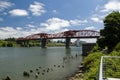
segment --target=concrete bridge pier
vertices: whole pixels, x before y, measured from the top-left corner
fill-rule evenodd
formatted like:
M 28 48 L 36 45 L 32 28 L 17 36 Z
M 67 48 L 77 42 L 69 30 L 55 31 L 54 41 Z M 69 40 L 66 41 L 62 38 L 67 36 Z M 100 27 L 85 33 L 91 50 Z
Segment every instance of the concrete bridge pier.
M 66 38 L 66 49 L 70 48 L 71 39 L 70 38 Z
M 42 38 L 41 41 L 41 48 L 46 48 L 47 39 L 46 38 Z
M 29 41 L 23 41 L 22 44 L 23 47 L 29 47 Z

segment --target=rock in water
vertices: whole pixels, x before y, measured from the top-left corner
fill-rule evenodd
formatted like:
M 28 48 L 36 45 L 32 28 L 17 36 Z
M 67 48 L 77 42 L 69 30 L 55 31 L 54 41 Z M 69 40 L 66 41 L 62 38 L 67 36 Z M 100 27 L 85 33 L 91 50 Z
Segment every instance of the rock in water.
M 27 72 L 25 70 L 23 73 L 23 76 L 28 77 L 31 75 Z
M 4 80 L 11 80 L 11 79 L 8 75 L 5 79 L 1 79 Z

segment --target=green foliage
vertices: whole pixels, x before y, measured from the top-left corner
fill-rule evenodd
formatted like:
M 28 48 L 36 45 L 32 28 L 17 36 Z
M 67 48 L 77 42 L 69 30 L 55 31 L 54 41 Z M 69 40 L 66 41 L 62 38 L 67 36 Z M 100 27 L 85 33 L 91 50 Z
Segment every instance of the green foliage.
M 102 56 L 104 55 L 100 52 L 93 52 L 95 53 L 90 53 L 86 58 L 85 56 L 83 63 L 84 61 L 84 66 L 86 73 L 85 71 L 85 75 L 84 80 L 93 80 L 97 79 L 98 75 L 98 70 L 101 56 Z
M 7 43 L 5 42 L 3 42 L 1 46 L 2 47 L 7 47 Z
M 110 53 L 112 51 L 116 45 L 120 40 L 120 13 L 118 12 L 114 12 L 116 11 L 112 12 L 112 13 L 105 17 L 104 22 L 104 27 L 105 25 L 104 30 L 103 28 L 100 32 L 100 35 L 104 38 L 99 39 L 98 42 L 98 43 L 100 47 L 104 47 L 107 46 Z
M 7 43 L 7 47 L 13 47 L 13 43 L 9 42 Z
M 17 42 L 9 41 L 1 41 L 0 44 L 1 47 L 14 47 L 19 45 L 15 43 Z
M 83 64 L 85 69 L 84 80 L 96 80 L 98 76 L 99 68 L 100 64 L 100 60 L 101 56 L 105 56 L 103 55 L 108 56 L 120 56 L 120 43 L 118 43 L 113 51 L 109 54 L 102 54 L 102 53 L 98 51 L 91 53 L 86 57 L 85 57 L 83 61 L 85 63 Z M 120 59 L 116 58 L 118 59 L 110 58 L 109 60 L 107 57 L 105 61 L 107 62 L 106 65 L 107 69 L 106 67 L 106 73 L 107 77 L 116 78 L 120 78 Z M 98 49 L 97 47 L 96 49 L 94 50 Z M 94 46 L 96 47 L 98 46 Z
M 100 51 L 100 46 L 99 48 L 98 44 L 97 44 L 93 47 L 92 52 L 96 52 Z
M 120 51 L 113 50 L 109 55 L 112 56 L 120 56 Z
M 40 47 L 41 45 L 41 44 L 40 40 L 30 40 L 25 42 L 25 45 L 22 41 L 18 41 L 16 42 L 15 38 L 8 38 L 4 40 L 0 40 L 0 47 L 21 47 L 19 46 L 24 47 L 29 47 L 27 46 L 32 47 L 36 47 L 34 46 Z M 52 42 L 54 41 L 48 39 L 47 42 L 47 46 L 65 46 L 65 42 L 60 41 L 56 42 Z M 74 45 L 72 44 L 71 44 L 72 46 Z
M 120 58 L 105 58 L 104 60 L 106 63 L 105 62 L 106 66 L 106 70 L 105 71 L 106 77 L 119 78 L 120 78 L 120 65 L 119 61 L 120 63 Z
M 95 62 L 93 61 L 97 61 L 95 60 L 100 59 L 103 54 L 100 52 L 95 52 L 93 53 L 89 53 L 91 54 L 86 57 L 85 58 L 83 62 L 84 62 L 84 66 L 87 70 L 88 69 L 92 66 L 95 66 L 91 64 Z
M 119 42 L 114 49 L 114 50 L 119 51 L 120 51 L 120 42 Z
M 103 38 L 101 38 L 97 40 L 98 46 L 102 49 L 104 49 L 106 45 L 105 43 L 105 39 Z
M 15 41 L 15 38 L 6 38 L 5 41 Z
M 84 61 L 85 72 L 84 76 L 84 80 L 96 80 L 98 76 L 100 60 L 101 56 L 103 56 L 103 54 L 99 52 L 97 53 L 92 53 L 85 58 Z M 108 59 L 107 57 L 107 61 L 106 59 L 107 63 L 106 68 L 107 66 L 106 71 L 106 73 L 107 77 L 118 78 L 120 78 L 120 62 L 119 64 L 120 60 L 120 59 L 114 59 L 112 58 Z M 120 56 L 120 52 L 114 51 L 112 52 L 110 52 L 112 53 L 107 56 Z
M 96 80 L 97 79 L 99 67 L 97 66 L 99 66 L 98 62 L 100 61 L 97 61 L 92 63 L 96 66 L 92 67 L 91 65 L 91 67 L 88 71 L 88 72 L 85 73 L 85 75 L 84 80 Z

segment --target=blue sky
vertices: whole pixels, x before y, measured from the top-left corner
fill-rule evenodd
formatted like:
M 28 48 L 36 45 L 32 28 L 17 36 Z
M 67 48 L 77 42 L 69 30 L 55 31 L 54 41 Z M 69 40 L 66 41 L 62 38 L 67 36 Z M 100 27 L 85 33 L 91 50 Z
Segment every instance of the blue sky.
M 99 31 L 99 30 L 104 28 L 103 22 L 102 21 L 106 15 L 112 12 L 113 11 L 120 11 L 120 0 L 0 0 L 0 38 L 17 37 L 24 37 L 31 34 L 40 33 L 44 32 L 45 33 L 56 33 L 68 30 L 87 30 L 85 29 L 95 30 Z

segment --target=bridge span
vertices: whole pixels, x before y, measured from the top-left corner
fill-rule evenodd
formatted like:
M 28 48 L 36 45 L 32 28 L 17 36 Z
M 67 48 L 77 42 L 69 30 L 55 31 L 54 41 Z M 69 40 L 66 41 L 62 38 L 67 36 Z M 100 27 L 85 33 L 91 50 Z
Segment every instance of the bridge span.
M 100 33 L 98 31 L 90 30 L 71 30 L 67 31 L 54 34 L 40 33 L 34 34 L 24 37 L 19 38 L 15 39 L 18 41 L 22 41 L 25 42 L 31 40 L 41 40 L 41 47 L 43 48 L 47 47 L 46 46 L 47 39 L 66 39 L 66 48 L 70 48 L 70 39 L 73 38 L 99 38 L 100 37 Z

